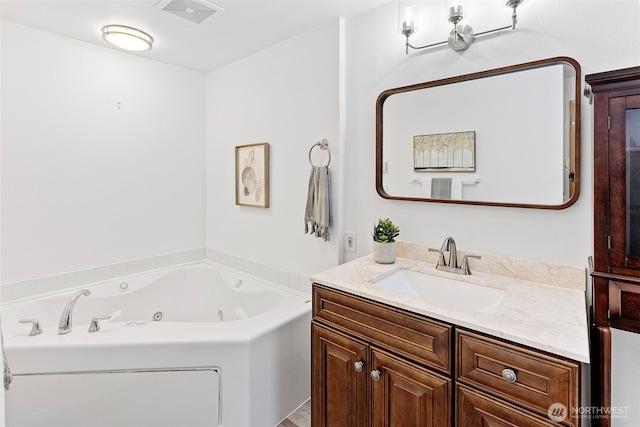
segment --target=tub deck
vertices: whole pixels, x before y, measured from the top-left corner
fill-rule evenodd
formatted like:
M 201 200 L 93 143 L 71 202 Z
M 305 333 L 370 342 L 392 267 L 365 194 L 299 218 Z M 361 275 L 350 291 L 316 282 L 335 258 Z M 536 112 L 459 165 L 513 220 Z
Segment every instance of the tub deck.
M 261 292 L 276 292 L 278 304 L 248 318 L 228 321 L 150 321 L 140 326 L 127 326 L 131 316 L 101 323 L 101 331 L 88 333 L 90 315 L 74 316 L 73 332 L 65 335 L 57 335 L 57 321 L 43 324 L 43 335 L 28 337 L 29 325 L 17 324 L 18 316 L 35 307 L 47 307 L 46 300 L 66 301 L 71 292 L 39 298 L 2 305 L 2 315 L 5 350 L 14 378 L 14 389 L 7 393 L 7 420 L 20 419 L 13 409 L 28 411 L 24 401 L 32 398 L 33 389 L 44 390 L 50 417 L 61 402 L 51 397 L 73 393 L 74 379 L 84 375 L 83 382 L 95 381 L 95 396 L 83 396 L 84 406 L 89 402 L 100 407 L 122 406 L 123 390 L 130 394 L 132 402 L 138 396 L 160 388 L 152 381 L 138 381 L 136 386 L 125 385 L 130 373 L 158 373 L 181 372 L 192 381 L 192 387 L 176 380 L 183 387 L 178 396 L 192 396 L 184 402 L 201 402 L 202 393 L 198 384 L 207 383 L 207 390 L 220 389 L 209 396 L 207 405 L 197 405 L 204 412 L 210 405 L 219 406 L 223 426 L 235 427 L 274 426 L 306 400 L 310 394 L 310 337 L 311 305 L 308 297 L 292 293 L 272 284 L 254 283 L 254 279 L 210 263 L 200 263 L 180 268 L 203 273 L 203 269 L 213 269 L 231 276 L 232 283 L 242 279 L 245 297 L 258 298 Z M 134 277 L 123 278 L 87 287 L 95 297 L 108 299 L 125 295 L 108 293 L 125 279 L 132 289 L 150 289 L 176 270 L 168 270 Z M 187 426 L 201 427 L 199 420 L 190 423 L 188 414 L 198 414 L 194 407 L 177 408 L 170 402 L 165 402 L 171 413 L 184 411 Z M 82 409 L 64 401 L 70 420 L 76 420 Z M 95 425 L 95 419 L 88 419 L 84 425 Z M 115 422 L 104 426 L 123 427 Z M 173 309 L 169 304 L 165 311 L 170 314 Z M 83 302 L 82 297 L 75 307 L 80 308 Z M 105 393 L 104 387 L 112 387 L 111 392 Z M 155 375 L 162 380 L 170 375 Z M 189 377 L 194 372 L 206 374 Z M 19 426 L 33 425 L 20 422 Z

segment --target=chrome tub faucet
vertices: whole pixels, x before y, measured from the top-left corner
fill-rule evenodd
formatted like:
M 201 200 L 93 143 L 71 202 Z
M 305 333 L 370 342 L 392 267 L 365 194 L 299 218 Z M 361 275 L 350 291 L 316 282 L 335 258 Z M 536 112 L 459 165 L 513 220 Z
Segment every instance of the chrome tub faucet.
M 87 296 L 92 293 L 87 289 L 82 289 L 73 294 L 66 304 L 61 315 L 58 328 L 58 334 L 66 334 L 72 331 L 72 323 L 73 309 L 78 299 L 82 296 Z

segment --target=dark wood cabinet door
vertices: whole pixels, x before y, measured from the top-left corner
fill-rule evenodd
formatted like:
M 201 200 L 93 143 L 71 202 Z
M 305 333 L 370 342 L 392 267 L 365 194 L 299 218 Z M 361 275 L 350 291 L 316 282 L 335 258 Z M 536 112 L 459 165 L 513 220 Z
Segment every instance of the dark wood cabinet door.
M 442 427 L 451 426 L 452 412 L 452 381 L 431 371 L 410 363 L 385 352 L 373 348 L 371 352 L 372 390 L 372 426 L 377 427 Z
M 609 99 L 609 148 L 608 152 L 609 168 L 609 228 L 610 239 L 609 261 L 612 273 L 638 275 L 640 271 L 640 95 L 615 96 Z
M 368 372 L 367 354 L 369 349 L 366 344 L 312 323 L 312 427 L 366 427 L 368 423 L 368 399 L 367 394 Z

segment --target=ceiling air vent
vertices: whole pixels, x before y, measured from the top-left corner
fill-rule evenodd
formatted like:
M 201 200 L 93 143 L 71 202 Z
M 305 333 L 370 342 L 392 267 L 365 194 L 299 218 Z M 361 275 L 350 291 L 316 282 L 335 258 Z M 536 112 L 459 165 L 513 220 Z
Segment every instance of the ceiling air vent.
M 224 11 L 224 9 L 219 7 L 204 0 L 162 0 L 154 6 L 158 9 L 168 12 L 194 23 L 200 23 L 218 11 Z

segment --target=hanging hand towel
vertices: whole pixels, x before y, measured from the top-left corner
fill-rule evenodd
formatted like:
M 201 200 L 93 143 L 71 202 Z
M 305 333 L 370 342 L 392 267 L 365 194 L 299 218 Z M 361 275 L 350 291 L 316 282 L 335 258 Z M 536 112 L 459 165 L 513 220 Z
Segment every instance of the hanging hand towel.
M 332 224 L 332 216 L 330 174 L 329 170 L 327 166 L 313 166 L 310 174 L 306 207 L 305 214 L 305 234 L 310 232 L 317 237 L 321 237 L 326 241 L 330 240 L 329 228 Z

